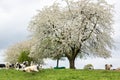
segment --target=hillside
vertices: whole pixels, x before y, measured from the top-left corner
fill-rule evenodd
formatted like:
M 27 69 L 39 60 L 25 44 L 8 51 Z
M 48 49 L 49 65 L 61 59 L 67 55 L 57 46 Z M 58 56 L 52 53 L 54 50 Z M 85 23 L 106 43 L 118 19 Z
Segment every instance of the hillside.
M 7 70 L 4 69 L 0 69 L 0 80 L 120 80 L 120 72 L 116 71 L 112 71 L 98 70 L 78 70 L 62 69 L 48 69 L 42 70 L 38 72 L 27 73 L 25 72 L 15 70 L 11 69 Z

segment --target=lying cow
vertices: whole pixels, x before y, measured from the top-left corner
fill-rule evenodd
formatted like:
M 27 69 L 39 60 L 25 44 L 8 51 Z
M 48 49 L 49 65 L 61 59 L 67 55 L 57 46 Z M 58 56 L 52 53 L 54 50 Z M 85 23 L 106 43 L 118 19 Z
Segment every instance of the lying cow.
M 10 63 L 7 62 L 5 65 L 6 69 L 9 69 L 10 67 Z
M 120 71 L 120 67 L 119 67 L 115 69 L 112 70 Z
M 37 65 L 33 65 L 31 66 L 25 67 L 23 71 L 28 72 L 39 72 L 39 66 Z
M 28 66 L 28 62 L 26 61 L 25 61 L 21 64 L 17 62 L 15 65 L 15 68 L 18 70 L 24 70 L 24 68 Z
M 0 68 L 5 68 L 7 66 L 4 64 L 0 64 Z
M 112 64 L 108 65 L 110 64 L 105 64 L 105 70 L 110 70 L 112 66 Z

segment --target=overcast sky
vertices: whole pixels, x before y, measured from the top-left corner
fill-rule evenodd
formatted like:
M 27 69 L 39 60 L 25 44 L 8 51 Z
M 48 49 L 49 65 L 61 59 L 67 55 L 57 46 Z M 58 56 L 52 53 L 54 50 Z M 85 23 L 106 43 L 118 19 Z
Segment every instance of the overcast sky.
M 43 8 L 43 7 L 47 5 L 51 5 L 55 0 L 0 0 L 0 63 L 4 62 L 4 50 L 8 48 L 7 47 L 11 45 L 24 40 L 28 38 L 29 32 L 28 33 L 27 29 L 29 22 L 33 16 L 37 13 L 37 10 L 39 10 Z M 104 64 L 108 63 L 109 64 L 113 64 L 113 68 L 120 67 L 120 64 L 117 62 L 120 62 L 120 29 L 120 1 L 118 0 L 107 0 L 110 4 L 114 4 L 115 5 L 115 9 L 114 18 L 115 22 L 113 26 L 115 31 L 114 35 L 113 37 L 116 43 L 116 49 L 114 50 L 112 50 L 112 55 L 113 57 L 109 59 L 105 60 L 105 59 L 98 58 L 92 59 L 90 58 L 81 60 L 79 59 L 76 60 L 76 67 L 79 68 L 83 68 L 84 65 L 89 63 L 93 64 L 95 68 L 104 68 Z M 55 66 L 54 61 L 46 60 L 46 64 L 45 67 Z M 65 61 L 60 61 L 60 65 L 68 67 L 68 62 L 67 60 Z

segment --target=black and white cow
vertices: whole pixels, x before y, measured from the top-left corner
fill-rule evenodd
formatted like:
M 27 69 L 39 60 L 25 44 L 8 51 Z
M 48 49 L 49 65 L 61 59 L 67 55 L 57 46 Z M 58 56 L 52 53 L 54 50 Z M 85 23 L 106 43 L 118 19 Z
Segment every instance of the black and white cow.
M 4 68 L 9 69 L 10 68 L 14 68 L 14 64 L 12 64 L 8 62 L 4 64 L 0 64 L 0 68 Z
M 28 66 L 28 61 L 24 61 L 21 65 L 18 61 L 15 65 L 15 68 L 18 70 L 22 70 L 26 67 Z
M 4 64 L 0 64 L 0 68 L 5 68 L 7 66 Z

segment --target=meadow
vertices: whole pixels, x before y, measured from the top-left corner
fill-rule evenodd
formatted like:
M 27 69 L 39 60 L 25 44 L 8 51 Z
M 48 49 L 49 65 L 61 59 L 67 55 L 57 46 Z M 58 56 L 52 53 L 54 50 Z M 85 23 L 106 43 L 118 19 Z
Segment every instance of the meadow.
M 45 69 L 41 70 L 38 72 L 33 72 L 29 73 L 21 71 L 19 71 L 12 69 L 7 69 L 9 70 L 4 69 L 0 69 L 0 80 L 120 80 L 120 72 L 118 71 L 114 71 L 98 70 L 84 70 L 76 69 L 78 70 L 66 69 Z

